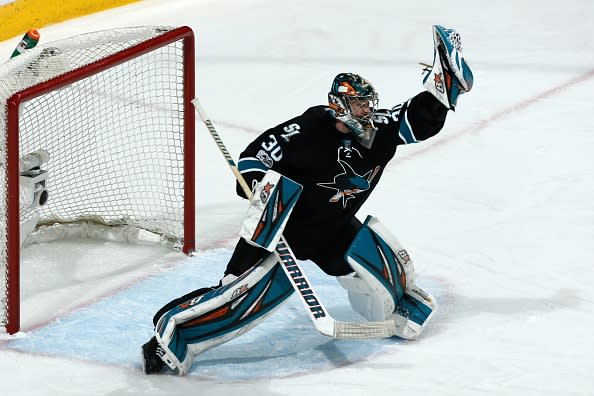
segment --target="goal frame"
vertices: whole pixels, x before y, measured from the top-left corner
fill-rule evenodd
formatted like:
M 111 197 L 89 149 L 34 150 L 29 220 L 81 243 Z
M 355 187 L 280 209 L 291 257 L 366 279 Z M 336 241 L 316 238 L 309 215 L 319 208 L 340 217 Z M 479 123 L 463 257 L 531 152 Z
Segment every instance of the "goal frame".
M 106 70 L 167 45 L 182 40 L 184 86 L 183 91 L 184 127 L 184 225 L 183 252 L 190 255 L 195 248 L 195 113 L 191 101 L 195 95 L 195 39 L 193 30 L 189 27 L 182 26 L 123 50 L 80 68 L 72 70 L 61 75 L 13 94 L 7 101 L 6 138 L 7 210 L 7 263 L 8 267 L 7 286 L 7 317 L 6 332 L 10 334 L 17 333 L 20 329 L 20 241 L 19 202 L 19 110 L 22 103 Z

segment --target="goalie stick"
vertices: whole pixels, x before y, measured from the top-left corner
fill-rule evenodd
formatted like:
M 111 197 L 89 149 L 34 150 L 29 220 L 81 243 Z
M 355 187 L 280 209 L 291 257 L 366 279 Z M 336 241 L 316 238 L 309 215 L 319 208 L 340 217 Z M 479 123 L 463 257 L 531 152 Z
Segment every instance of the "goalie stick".
M 299 265 L 292 251 L 282 235 L 275 249 L 274 253 L 303 304 L 307 309 L 309 316 L 317 330 L 325 336 L 342 339 L 368 339 L 392 337 L 395 333 L 395 324 L 393 320 L 358 322 L 344 322 L 338 321 L 331 317 L 315 292 L 305 274 Z M 210 133 L 249 200 L 252 196 L 252 192 L 236 165 L 217 132 L 212 122 L 205 112 L 199 101 L 196 97 L 192 102 L 198 114 Z

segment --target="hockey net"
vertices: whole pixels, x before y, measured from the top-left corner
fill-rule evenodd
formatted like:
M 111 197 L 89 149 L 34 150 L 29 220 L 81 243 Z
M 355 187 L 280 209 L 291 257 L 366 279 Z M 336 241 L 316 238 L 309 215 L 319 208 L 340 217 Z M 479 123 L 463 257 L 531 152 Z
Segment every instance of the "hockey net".
M 39 46 L 0 65 L 0 126 L 0 192 L 5 199 L 0 200 L 0 324 L 11 334 L 20 329 L 19 270 L 22 225 L 33 222 L 38 228 L 29 237 L 40 234 L 47 239 L 50 231 L 64 225 L 68 230 L 76 223 L 99 230 L 119 228 L 129 237 L 132 229 L 148 233 L 189 253 L 194 247 L 194 112 L 190 101 L 194 96 L 194 35 L 189 27 L 176 28 L 152 26 L 118 29 L 84 34 Z M 47 162 L 31 169 L 23 169 L 23 157 L 41 150 L 50 154 Z M 22 180 L 34 180 L 28 186 Z M 23 179 L 24 170 L 29 178 Z

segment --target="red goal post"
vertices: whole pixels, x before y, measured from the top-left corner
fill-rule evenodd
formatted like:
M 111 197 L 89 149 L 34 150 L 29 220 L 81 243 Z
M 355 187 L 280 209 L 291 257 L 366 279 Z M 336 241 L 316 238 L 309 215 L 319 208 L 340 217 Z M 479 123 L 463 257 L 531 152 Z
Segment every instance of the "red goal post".
M 195 220 L 194 207 L 195 191 L 194 109 L 191 103 L 195 88 L 195 56 L 193 31 L 188 27 L 177 28 L 149 26 L 117 29 L 88 33 L 36 47 L 0 66 L 0 100 L 3 104 L 0 119 L 3 130 L 0 146 L 1 193 L 7 198 L 0 203 L 0 323 L 10 335 L 20 330 L 20 251 L 23 241 L 21 225 L 31 223 L 48 230 L 58 226 L 82 223 L 103 227 L 131 228 L 157 236 L 161 241 L 175 245 L 188 254 L 194 250 Z M 41 166 L 28 170 L 18 163 L 26 156 L 39 150 L 47 152 L 50 159 Z M 49 192 L 40 201 L 40 194 L 41 189 Z M 34 180 L 25 188 L 23 181 Z

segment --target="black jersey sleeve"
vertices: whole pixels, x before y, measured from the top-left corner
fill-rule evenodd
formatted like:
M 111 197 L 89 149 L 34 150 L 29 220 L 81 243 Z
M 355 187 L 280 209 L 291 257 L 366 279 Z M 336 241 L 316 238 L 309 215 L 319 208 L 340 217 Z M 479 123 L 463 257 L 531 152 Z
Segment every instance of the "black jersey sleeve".
M 303 115 L 287 121 L 273 128 L 266 130 L 247 146 L 245 150 L 240 154 L 240 158 L 238 162 L 238 168 L 248 184 L 253 188 L 255 183 L 260 181 L 268 170 L 272 169 L 286 176 L 287 170 L 291 168 L 291 158 L 295 152 L 300 150 L 300 146 L 299 137 L 303 123 Z M 245 198 L 245 194 L 238 182 L 236 188 L 238 195 Z
M 402 144 L 407 144 L 414 143 L 425 140 L 437 134 L 442 128 L 445 122 L 448 109 L 431 94 L 425 91 L 415 96 L 404 103 L 398 105 L 389 110 L 379 110 L 374 117 L 374 121 L 379 125 L 386 124 L 390 128 L 394 128 Z

